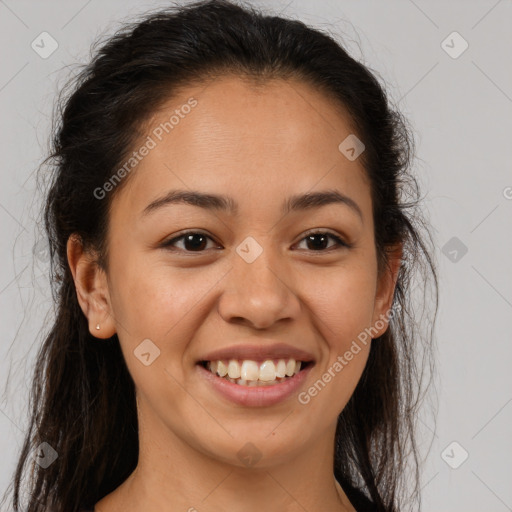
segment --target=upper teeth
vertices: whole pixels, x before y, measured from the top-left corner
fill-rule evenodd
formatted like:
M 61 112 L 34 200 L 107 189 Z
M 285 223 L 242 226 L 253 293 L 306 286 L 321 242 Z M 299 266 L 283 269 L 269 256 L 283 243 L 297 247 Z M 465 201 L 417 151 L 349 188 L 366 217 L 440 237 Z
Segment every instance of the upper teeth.
M 292 358 L 288 360 L 279 359 L 276 364 L 271 360 L 267 360 L 260 364 L 252 360 L 246 360 L 240 361 L 232 359 L 227 362 L 219 360 L 219 361 L 209 361 L 209 368 L 212 373 L 216 373 L 221 377 L 229 376 L 232 379 L 242 379 L 248 381 L 272 381 L 278 378 L 283 378 L 286 376 L 292 376 L 299 372 L 301 367 L 301 362 Z

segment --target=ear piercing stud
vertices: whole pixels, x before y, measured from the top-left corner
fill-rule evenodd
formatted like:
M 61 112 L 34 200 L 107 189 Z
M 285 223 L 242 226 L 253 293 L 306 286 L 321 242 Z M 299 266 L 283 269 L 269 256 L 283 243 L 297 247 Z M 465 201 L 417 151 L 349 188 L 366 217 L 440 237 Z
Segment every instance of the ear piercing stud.
M 98 323 L 96 326 L 96 330 L 100 330 L 100 326 Z

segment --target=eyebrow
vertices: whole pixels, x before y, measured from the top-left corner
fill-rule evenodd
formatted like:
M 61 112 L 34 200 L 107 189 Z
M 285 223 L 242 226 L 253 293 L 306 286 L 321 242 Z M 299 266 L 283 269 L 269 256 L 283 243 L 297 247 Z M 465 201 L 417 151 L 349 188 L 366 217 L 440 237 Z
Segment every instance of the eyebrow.
M 165 195 L 153 201 L 143 210 L 142 215 L 145 216 L 163 207 L 173 204 L 187 204 L 209 210 L 224 211 L 232 215 L 236 215 L 239 210 L 237 202 L 232 197 L 215 194 L 203 193 L 198 191 L 182 190 L 172 190 Z M 301 194 L 292 196 L 283 202 L 280 212 L 284 215 L 291 212 L 300 211 L 317 208 L 331 204 L 341 204 L 347 206 L 363 220 L 362 210 L 354 200 L 348 196 L 336 190 L 327 190 L 318 192 Z

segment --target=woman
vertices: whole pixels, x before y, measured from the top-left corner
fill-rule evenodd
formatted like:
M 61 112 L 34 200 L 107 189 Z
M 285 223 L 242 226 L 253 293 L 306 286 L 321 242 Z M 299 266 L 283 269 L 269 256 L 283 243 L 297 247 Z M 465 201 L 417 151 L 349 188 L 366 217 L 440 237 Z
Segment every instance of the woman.
M 14 478 L 13 510 L 20 511 L 21 481 L 28 465 L 34 473 L 26 510 L 76 511 L 87 507 L 95 512 L 261 510 L 396 511 L 419 501 L 419 469 L 414 430 L 422 382 L 416 361 L 431 364 L 431 339 L 424 339 L 411 304 L 411 279 L 418 270 L 437 287 L 435 266 L 419 227 L 424 226 L 417 201 L 403 202 L 404 194 L 418 191 L 409 173 L 413 142 L 402 116 L 390 107 L 385 92 L 370 71 L 352 58 L 332 38 L 301 23 L 270 16 L 221 0 L 212 0 L 154 13 L 117 33 L 101 47 L 64 100 L 54 139 L 54 174 L 44 211 L 51 251 L 57 310 L 55 321 L 38 356 L 34 384 L 32 420 Z M 405 485 L 412 466 L 413 490 Z

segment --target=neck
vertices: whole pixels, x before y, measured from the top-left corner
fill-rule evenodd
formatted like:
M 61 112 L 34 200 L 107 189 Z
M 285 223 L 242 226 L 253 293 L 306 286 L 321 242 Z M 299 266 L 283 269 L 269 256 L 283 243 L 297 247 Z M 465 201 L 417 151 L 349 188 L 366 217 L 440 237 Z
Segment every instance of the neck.
M 251 466 L 250 458 L 244 458 L 248 465 L 242 464 L 239 458 L 228 453 L 223 461 L 207 453 L 200 445 L 194 446 L 186 436 L 180 437 L 154 416 L 145 414 L 143 423 L 139 422 L 139 461 L 136 469 L 120 487 L 100 501 L 95 508 L 95 512 L 158 510 L 162 512 L 188 511 L 221 512 L 227 510 L 243 510 L 247 512 L 259 512 L 263 510 L 284 510 L 291 512 L 303 512 L 307 510 L 327 510 L 339 512 L 355 511 L 333 474 L 333 454 L 335 425 L 305 444 L 295 455 L 275 455 L 262 458 Z M 278 433 L 272 437 L 278 444 Z

